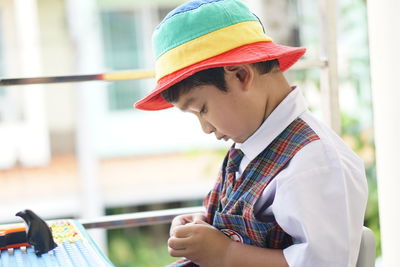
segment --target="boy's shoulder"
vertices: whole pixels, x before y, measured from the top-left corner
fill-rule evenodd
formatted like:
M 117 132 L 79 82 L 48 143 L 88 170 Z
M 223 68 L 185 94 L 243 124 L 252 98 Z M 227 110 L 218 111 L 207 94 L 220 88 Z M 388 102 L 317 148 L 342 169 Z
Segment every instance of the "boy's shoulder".
M 305 146 L 299 152 L 293 160 L 300 162 L 299 166 L 303 166 L 307 168 L 313 167 L 324 168 L 322 167 L 331 168 L 337 168 L 341 169 L 345 168 L 358 169 L 363 171 L 364 169 L 363 163 L 359 156 L 345 143 L 343 139 L 324 123 L 312 115 L 310 111 L 305 111 L 300 117 L 308 126 L 318 136 L 318 140 L 311 142 Z

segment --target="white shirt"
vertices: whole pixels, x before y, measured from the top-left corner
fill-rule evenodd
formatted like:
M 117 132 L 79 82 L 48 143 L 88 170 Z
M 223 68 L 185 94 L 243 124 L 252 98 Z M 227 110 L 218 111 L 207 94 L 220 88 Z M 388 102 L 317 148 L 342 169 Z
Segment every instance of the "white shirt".
M 325 125 L 313 117 L 309 111 L 300 89 L 295 88 L 275 109 L 255 133 L 244 142 L 235 146 L 243 151 L 244 155 L 236 178 L 240 176 L 248 164 L 252 160 L 270 144 L 292 121 L 299 117 L 311 127 L 320 139 L 309 143 L 296 153 L 286 168 L 279 173 L 266 188 L 255 206 L 256 217 L 260 219 L 273 215 L 278 223 L 285 232 L 292 236 L 294 244 L 283 251 L 287 263 L 292 267 L 342 267 L 356 266 L 368 193 L 367 184 L 363 163 L 355 153 L 351 151 L 335 133 Z

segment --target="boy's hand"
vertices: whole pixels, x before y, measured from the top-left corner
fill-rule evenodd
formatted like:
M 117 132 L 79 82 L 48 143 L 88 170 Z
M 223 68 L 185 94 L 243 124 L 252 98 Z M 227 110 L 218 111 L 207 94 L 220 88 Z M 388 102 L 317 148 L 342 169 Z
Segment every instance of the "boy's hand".
M 216 228 L 202 221 L 195 221 L 192 223 L 187 223 L 187 224 L 175 227 L 174 231 L 168 241 L 168 246 L 169 254 L 174 257 L 184 257 L 203 267 L 220 267 L 225 265 L 227 254 L 228 256 L 228 247 L 234 242 Z
M 170 236 L 172 236 L 175 228 L 178 226 L 180 226 L 185 225 L 189 223 L 193 223 L 195 221 L 202 221 L 204 222 L 206 218 L 204 214 L 205 213 L 192 213 L 194 214 L 190 214 L 180 215 L 174 218 L 172 221 L 170 229 Z

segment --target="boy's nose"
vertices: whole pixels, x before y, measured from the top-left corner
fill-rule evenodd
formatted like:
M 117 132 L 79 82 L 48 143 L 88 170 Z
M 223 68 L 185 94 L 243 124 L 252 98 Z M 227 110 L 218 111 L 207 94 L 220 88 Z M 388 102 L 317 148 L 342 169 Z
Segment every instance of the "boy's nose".
M 215 131 L 215 127 L 205 120 L 200 118 L 199 116 L 199 120 L 203 131 L 207 134 L 213 133 Z

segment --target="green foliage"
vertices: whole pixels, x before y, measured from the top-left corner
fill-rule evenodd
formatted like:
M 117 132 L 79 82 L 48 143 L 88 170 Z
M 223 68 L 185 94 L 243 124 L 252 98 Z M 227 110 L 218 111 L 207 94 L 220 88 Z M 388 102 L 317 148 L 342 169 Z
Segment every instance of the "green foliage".
M 369 195 L 366 213 L 365 216 L 365 225 L 367 226 L 374 232 L 377 246 L 376 249 L 376 255 L 377 257 L 381 255 L 381 241 L 380 230 L 379 217 L 378 198 L 377 183 L 376 179 L 368 179 L 369 191 Z M 376 173 L 375 169 L 375 165 L 370 171 L 375 174 Z M 369 172 L 367 168 L 367 177 L 371 177 Z
M 365 1 L 361 0 L 347 0 L 342 2 L 340 9 L 340 21 L 339 34 L 343 37 L 338 41 L 343 43 L 347 47 L 346 51 L 348 55 L 347 67 L 341 72 L 340 79 L 341 84 L 347 84 L 352 86 L 357 101 L 353 104 L 353 108 L 348 108 L 342 112 L 341 120 L 342 124 L 342 136 L 358 155 L 363 159 L 367 176 L 369 189 L 368 203 L 365 215 L 365 225 L 371 229 L 375 234 L 377 244 L 376 251 L 377 257 L 381 254 L 378 197 L 376 173 L 375 148 L 373 132 L 372 109 L 372 100 L 370 84 L 370 76 L 368 46 L 366 7 Z
M 370 228 L 374 232 L 377 246 L 376 249 L 376 255 L 381 256 L 380 230 L 379 223 L 379 219 L 378 196 L 376 174 L 376 168 L 375 153 L 372 130 L 372 126 L 365 128 L 361 125 L 360 120 L 348 114 L 342 113 L 341 119 L 342 125 L 342 137 L 363 160 L 364 161 L 369 190 L 368 202 L 365 217 L 364 225 Z
M 108 245 L 108 255 L 110 259 L 116 267 L 146 267 L 165 266 L 177 260 L 169 255 L 167 249 L 167 241 L 169 237 L 169 224 L 140 227 L 120 228 L 107 231 Z M 201 205 L 202 201 L 197 199 L 191 201 L 156 204 L 149 206 L 136 206 L 107 209 L 106 214 L 111 215 L 145 211 L 167 209 L 189 207 L 197 206 Z
M 167 246 L 168 232 L 166 228 L 162 226 L 155 226 L 151 227 L 143 227 L 124 229 L 108 230 L 109 248 L 109 256 L 111 261 L 118 267 L 145 267 L 164 266 L 176 260 L 177 259 L 168 255 Z

